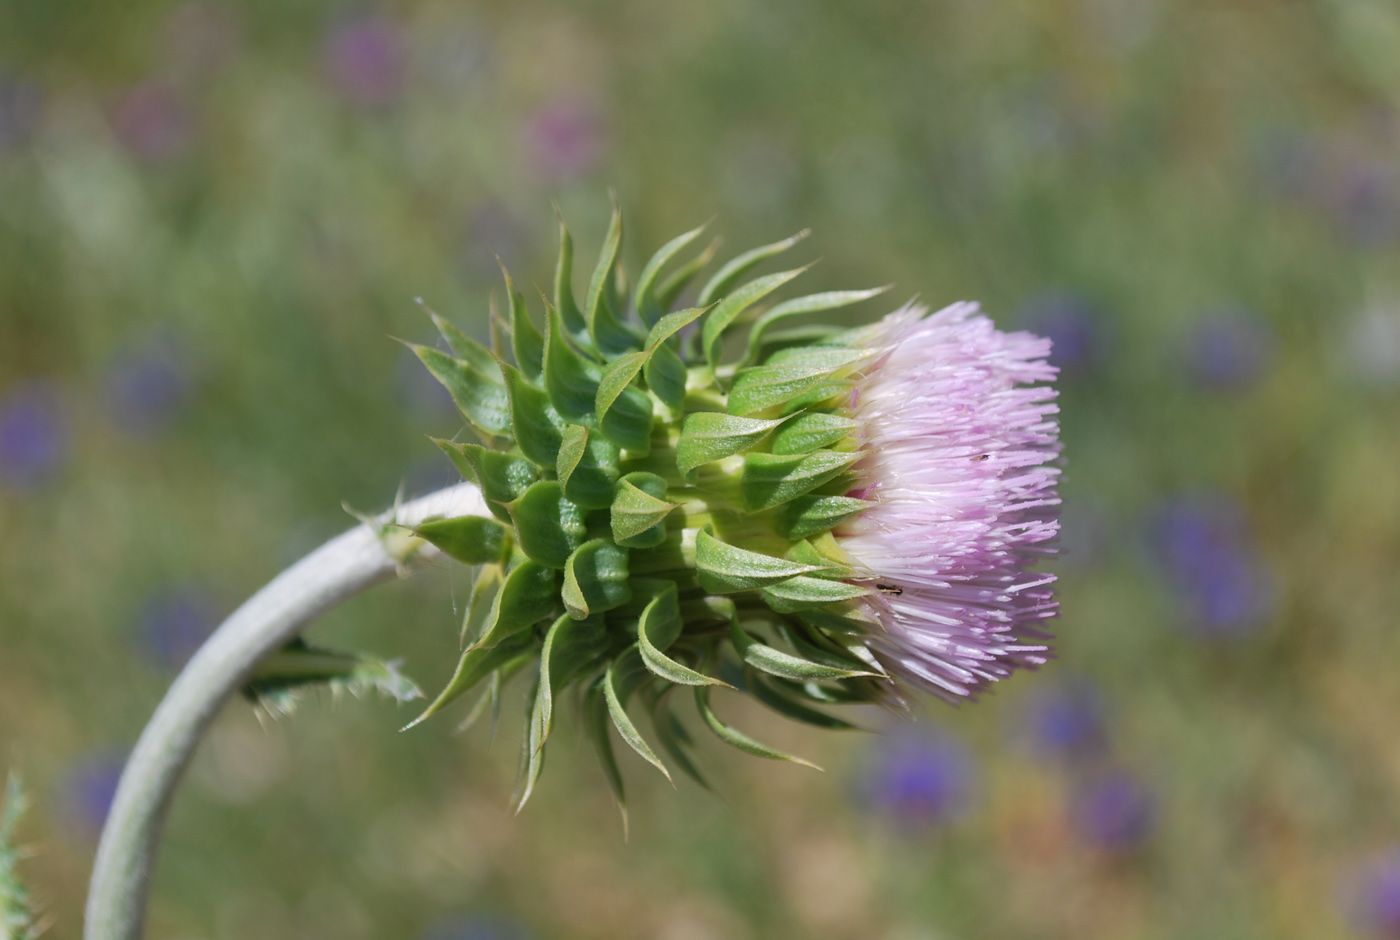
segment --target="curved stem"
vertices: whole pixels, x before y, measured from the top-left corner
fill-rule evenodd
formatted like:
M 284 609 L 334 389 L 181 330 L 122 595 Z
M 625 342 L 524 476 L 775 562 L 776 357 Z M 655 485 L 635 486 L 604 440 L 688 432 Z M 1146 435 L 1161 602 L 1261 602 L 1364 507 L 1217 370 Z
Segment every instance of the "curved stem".
M 261 659 L 294 638 L 311 620 L 367 587 L 390 578 L 402 562 L 390 554 L 380 533 L 364 524 L 329 541 L 277 576 L 233 613 L 204 644 L 178 676 L 141 735 L 125 767 L 100 839 L 87 902 L 84 940 L 140 940 L 148 888 L 162 826 L 178 782 L 197 745 L 226 699 L 243 686 Z M 405 504 L 384 520 L 413 525 L 435 516 L 485 515 L 486 507 L 476 486 L 462 483 Z M 414 557 L 423 558 L 436 551 L 425 545 Z

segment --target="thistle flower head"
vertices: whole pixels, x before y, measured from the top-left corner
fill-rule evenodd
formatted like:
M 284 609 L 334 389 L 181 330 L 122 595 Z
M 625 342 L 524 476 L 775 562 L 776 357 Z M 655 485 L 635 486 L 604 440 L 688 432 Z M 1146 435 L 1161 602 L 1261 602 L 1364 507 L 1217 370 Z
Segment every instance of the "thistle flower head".
M 465 650 L 454 676 L 423 719 L 478 685 L 486 686 L 472 716 L 498 701 L 503 684 L 518 673 L 530 675 L 520 801 L 532 790 L 561 692 L 575 687 L 609 782 L 622 800 L 610 729 L 663 774 L 670 772 L 628 710 L 638 700 L 650 714 L 652 735 L 674 765 L 704 783 L 692 761 L 692 737 L 673 710 L 676 686 L 689 687 L 702 723 L 724 741 L 755 755 L 792 760 L 724 723 L 710 707 L 713 686 L 738 688 L 790 718 L 829 728 L 852 727 L 821 707 L 851 703 L 903 704 L 909 685 L 956 700 L 1045 657 L 1043 621 L 1054 614 L 1049 575 L 1027 573 L 1054 539 L 1057 440 L 1047 340 L 1000 332 L 969 303 L 932 314 L 912 304 L 863 329 L 786 325 L 789 318 L 861 303 L 884 289 L 819 293 L 774 303 L 769 299 L 806 268 L 751 278 L 752 269 L 794 246 L 804 234 L 747 252 L 725 263 L 700 287 L 694 307 L 671 309 L 714 254 L 713 246 L 666 274 L 700 229 L 667 242 L 644 266 L 630 295 L 619 261 L 622 217 L 617 210 L 581 304 L 572 290 L 573 243 L 563 223 L 554 295 L 537 324 L 508 273 L 506 311 L 493 319 L 491 349 L 433 315 L 452 352 L 414 346 L 426 366 L 449 390 L 479 443 L 437 442 L 463 473 L 480 486 L 495 518 L 442 519 L 419 526 L 416 534 L 479 570 L 464 628 Z

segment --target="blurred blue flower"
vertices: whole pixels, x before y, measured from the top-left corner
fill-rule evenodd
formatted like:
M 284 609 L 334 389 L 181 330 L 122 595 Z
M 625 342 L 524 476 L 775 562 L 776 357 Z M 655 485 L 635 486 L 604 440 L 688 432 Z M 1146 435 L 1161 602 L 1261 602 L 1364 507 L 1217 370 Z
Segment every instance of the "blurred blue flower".
M 342 23 L 332 29 L 325 42 L 324 55 L 326 74 L 334 90 L 349 103 L 365 108 L 381 108 L 397 102 L 402 89 L 405 69 L 403 40 L 399 26 L 386 18 L 371 16 Z
M 136 436 L 151 436 L 168 428 L 186 402 L 193 387 L 193 377 L 190 371 L 188 354 L 176 338 L 166 333 L 147 337 L 114 356 L 108 364 L 104 381 L 104 403 L 113 422 L 119 429 Z
M 139 619 L 142 649 L 149 662 L 159 668 L 173 670 L 183 666 L 214 630 L 220 619 L 218 606 L 211 591 L 204 585 L 189 583 L 156 592 L 149 596 L 142 608 Z
M 59 803 L 67 824 L 83 836 L 96 837 L 100 832 L 110 808 L 126 758 L 125 754 L 112 750 L 102 750 L 87 754 L 75 760 L 63 775 L 60 785 Z
M 1156 807 L 1153 795 L 1135 774 L 1121 769 L 1113 769 L 1093 775 L 1080 781 L 1071 799 L 1070 816 L 1075 830 L 1081 839 L 1090 845 L 1103 851 L 1117 853 L 1127 852 L 1141 847 L 1153 834 L 1156 822 Z
M 42 91 L 37 81 L 0 72 L 0 152 L 19 146 L 27 141 L 38 121 L 42 104 Z
M 69 451 L 68 431 L 60 408 L 56 391 L 48 382 L 31 382 L 13 388 L 0 398 L 0 485 L 24 491 L 33 490 L 50 481 L 64 465 Z
M 1359 873 L 1352 893 L 1353 917 L 1358 927 L 1381 937 L 1400 938 L 1400 848 L 1375 860 Z
M 1166 579 L 1178 593 L 1189 614 L 1188 627 L 1202 635 L 1222 638 L 1241 637 L 1260 627 L 1273 606 L 1273 584 L 1264 565 L 1245 540 L 1243 510 L 1220 494 L 1200 494 L 1172 500 L 1157 512 L 1150 528 L 1153 551 Z
M 1039 684 L 1028 697 L 1024 709 L 1024 721 L 1032 746 L 1043 755 L 1077 758 L 1095 756 L 1105 750 L 1106 742 L 1102 702 L 1098 691 L 1079 679 Z
M 424 935 L 423 940 L 529 940 L 531 934 L 515 920 L 493 915 L 478 915 L 451 921 L 438 925 Z
M 192 143 L 194 128 L 194 114 L 175 88 L 162 82 L 152 81 L 132 86 L 119 97 L 112 111 L 113 129 L 121 143 L 138 159 L 151 163 L 164 163 L 184 154 Z
M 875 744 L 861 781 L 861 796 L 872 809 L 902 825 L 927 825 L 959 816 L 967 808 L 974 771 L 972 758 L 959 743 L 948 735 L 926 729 L 902 729 L 880 738 Z
M 1242 307 L 1232 306 L 1211 311 L 1201 315 L 1188 331 L 1184 349 L 1185 361 L 1189 376 L 1197 385 L 1208 390 L 1237 391 L 1246 389 L 1261 379 L 1270 364 L 1274 352 L 1275 338 L 1268 324 L 1252 311 Z
M 529 160 L 543 176 L 556 181 L 569 181 L 585 176 L 597 167 L 606 151 L 606 135 L 597 103 L 581 97 L 573 96 L 552 101 L 527 119 L 524 129 L 525 144 Z
M 1062 376 L 1068 377 L 1091 370 L 1101 359 L 1105 339 L 1101 323 L 1091 302 L 1083 295 L 1066 291 L 1049 291 L 1032 296 L 1021 305 L 1016 318 L 1024 330 L 1049 338 L 1052 342 L 1050 361 L 1062 370 Z

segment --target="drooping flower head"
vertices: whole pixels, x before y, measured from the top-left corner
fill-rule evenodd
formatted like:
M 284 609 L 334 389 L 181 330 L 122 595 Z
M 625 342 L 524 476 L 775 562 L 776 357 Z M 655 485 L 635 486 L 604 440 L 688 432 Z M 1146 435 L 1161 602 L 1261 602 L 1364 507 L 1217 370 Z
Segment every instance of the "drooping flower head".
M 1001 332 L 970 303 L 933 313 L 911 304 L 864 328 L 786 325 L 789 318 L 866 302 L 884 289 L 819 293 L 762 306 L 805 267 L 750 279 L 750 270 L 795 245 L 806 233 L 745 253 L 722 265 L 699 290 L 693 306 L 673 310 L 686 287 L 710 261 L 714 248 L 662 275 L 701 230 L 672 239 L 643 267 L 631 298 L 619 265 L 622 218 L 617 210 L 581 306 L 572 287 L 573 240 L 563 225 L 554 296 L 538 326 L 507 273 L 508 313 L 493 322 L 491 348 L 433 315 L 452 353 L 415 345 L 414 351 L 450 392 L 479 443 L 438 442 L 466 477 L 479 485 L 494 517 L 429 521 L 415 533 L 479 571 L 464 629 L 466 648 L 455 674 L 424 719 L 480 683 L 487 686 L 473 715 L 498 699 L 503 683 L 521 672 L 530 678 L 520 800 L 530 795 L 562 689 L 578 685 L 591 736 L 621 802 L 610 728 L 649 763 L 670 774 L 628 711 L 636 699 L 650 712 L 652 732 L 673 764 L 694 777 L 691 736 L 674 710 L 675 686 L 690 686 L 701 722 L 724 741 L 758 756 L 793 760 L 725 724 L 710 707 L 714 686 L 743 690 L 786 716 L 831 729 L 851 726 L 820 707 L 860 702 L 902 707 L 911 688 L 958 701 L 1046 657 L 1044 622 L 1055 613 L 1050 575 L 1028 570 L 1050 552 L 1057 529 L 1057 431 L 1048 340 Z

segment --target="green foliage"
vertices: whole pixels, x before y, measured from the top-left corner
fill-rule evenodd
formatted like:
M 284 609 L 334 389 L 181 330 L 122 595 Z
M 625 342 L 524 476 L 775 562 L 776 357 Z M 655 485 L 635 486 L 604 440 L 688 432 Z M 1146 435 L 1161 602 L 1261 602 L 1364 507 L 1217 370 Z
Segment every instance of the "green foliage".
M 18 864 L 25 854 L 16 842 L 18 825 L 28 808 L 28 799 L 18 776 L 12 773 L 7 778 L 3 803 L 0 803 L 0 940 L 36 940 L 39 932 L 31 907 L 29 892 L 18 876 Z
M 423 697 L 414 683 L 400 672 L 398 663 L 363 653 L 335 650 L 312 646 L 297 637 L 275 653 L 262 660 L 242 689 L 246 697 L 264 706 L 272 713 L 289 713 L 295 706 L 300 693 L 310 688 L 326 688 L 334 693 L 347 692 L 357 697 L 373 690 L 402 703 Z
M 741 254 L 722 266 L 701 288 L 695 305 L 671 312 L 681 289 L 710 261 L 713 246 L 688 264 L 679 259 L 701 234 L 699 227 L 668 242 L 645 264 L 631 304 L 620 264 L 624 222 L 615 208 L 581 306 L 573 298 L 573 240 L 562 220 L 553 304 L 545 303 L 543 331 L 537 330 L 509 272 L 505 272 L 512 365 L 434 314 L 453 354 L 415 347 L 425 364 L 449 389 L 486 444 L 438 443 L 466 478 L 478 481 L 498 521 L 433 519 L 415 531 L 461 562 L 482 566 L 462 631 L 468 645 L 449 684 L 419 720 L 433 714 L 478 684 L 489 684 L 471 716 L 498 702 L 500 685 L 536 657 L 541 667 L 531 691 L 518 797 L 522 804 L 535 789 L 560 693 L 580 683 L 587 730 L 620 808 L 626 798 L 610 734 L 670 777 L 659 753 L 696 780 L 689 735 L 666 703 L 668 688 L 742 684 L 770 707 L 799 721 L 834 728 L 849 725 L 810 706 L 830 703 L 843 684 L 866 682 L 851 701 L 875 701 L 883 673 L 842 644 L 859 642 L 866 624 L 846 615 L 865 593 L 827 532 L 869 505 L 844 495 L 862 451 L 858 425 L 830 397 L 850 389 L 852 373 L 872 352 L 829 329 L 815 334 L 826 345 L 812 346 L 765 329 L 786 317 L 834 309 L 874 297 L 880 290 L 820 293 L 761 307 L 808 267 L 753 277 L 754 268 L 800 242 L 806 233 Z M 714 717 L 703 694 L 696 699 L 704 725 L 729 744 L 759 756 L 796 760 L 758 743 Z M 747 321 L 756 324 L 740 363 L 722 363 L 726 333 Z M 627 707 L 638 696 L 649 705 L 659 752 L 632 719 Z

